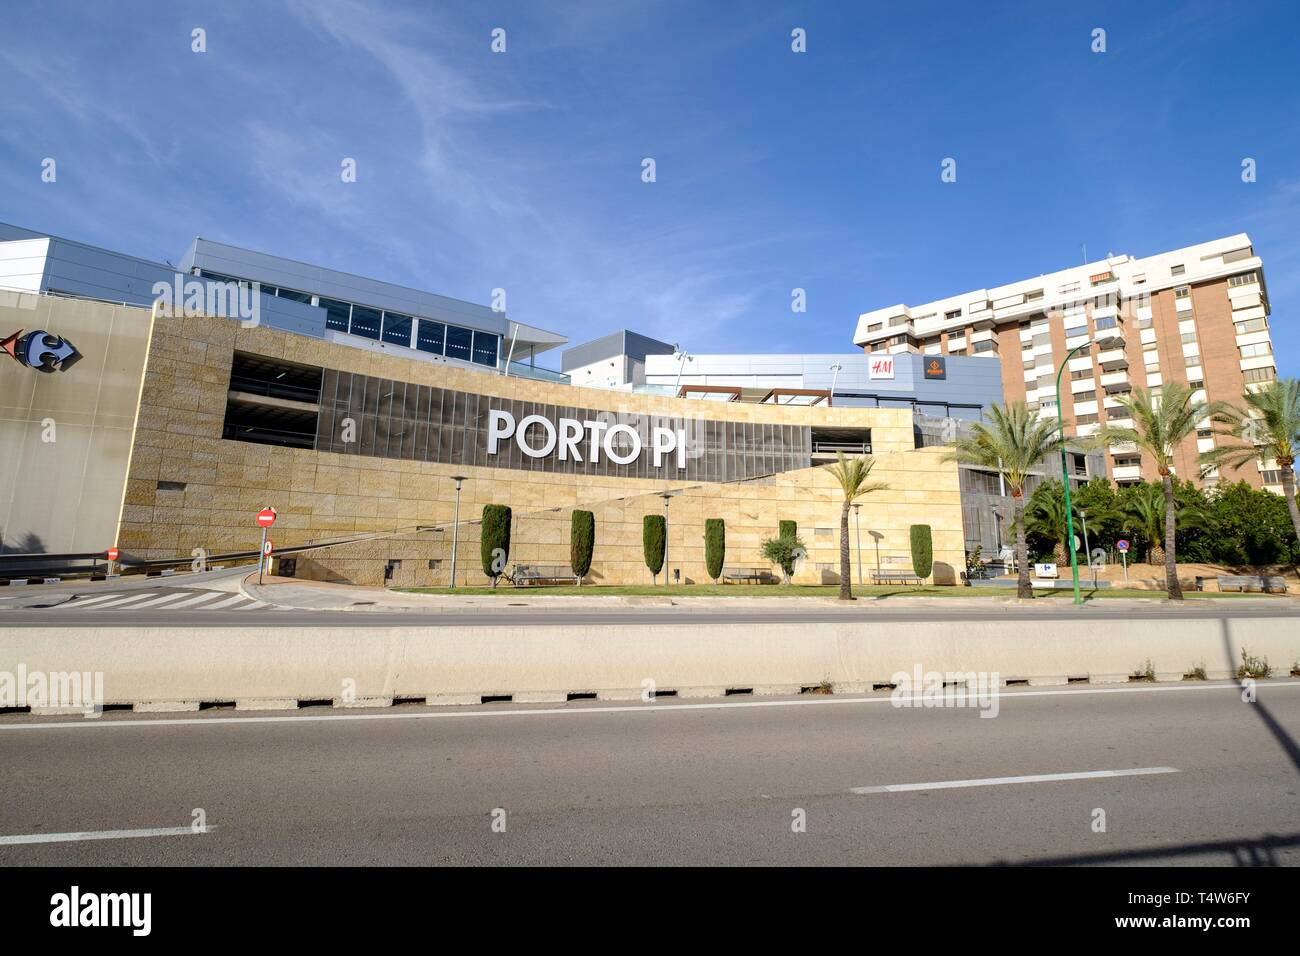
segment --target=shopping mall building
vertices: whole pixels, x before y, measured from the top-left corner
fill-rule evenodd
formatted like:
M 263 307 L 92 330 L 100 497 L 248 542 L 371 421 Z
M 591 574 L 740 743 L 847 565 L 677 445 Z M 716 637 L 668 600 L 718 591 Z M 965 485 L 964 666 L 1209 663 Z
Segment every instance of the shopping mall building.
M 13 361 L 0 361 L 0 471 L 11 490 L 0 510 L 5 553 L 91 554 L 116 545 L 128 561 L 255 551 L 261 536 L 253 515 L 267 505 L 280 513 L 271 535 L 284 573 L 332 580 L 412 586 L 447 584 L 455 548 L 457 585 L 487 583 L 479 559 L 479 517 L 486 503 L 513 508 L 511 564 L 568 566 L 571 512 L 590 509 L 597 520 L 591 583 L 649 583 L 641 545 L 643 516 L 668 513 L 668 576 L 682 582 L 704 582 L 704 520 L 724 519 L 728 568 L 766 568 L 760 549 L 782 520 L 795 521 L 809 554 L 795 580 L 812 583 L 838 582 L 841 492 L 824 466 L 841 450 L 875 457 L 874 479 L 888 486 L 864 499 L 850 524 L 854 570 L 910 566 L 909 527 L 927 523 L 934 534 L 936 582 L 955 582 L 970 547 L 993 551 L 1006 536 L 994 506 L 1002 497 L 996 476 L 944 461 L 943 442 L 1004 394 L 1005 370 L 987 357 L 919 346 L 835 355 L 700 356 L 635 333 L 619 332 L 566 350 L 558 372 L 539 367 L 536 359 L 567 344 L 565 336 L 515 321 L 487 307 L 197 238 L 177 268 L 0 223 L 0 336 Z M 1067 456 L 1073 482 L 1107 473 L 1105 454 Z

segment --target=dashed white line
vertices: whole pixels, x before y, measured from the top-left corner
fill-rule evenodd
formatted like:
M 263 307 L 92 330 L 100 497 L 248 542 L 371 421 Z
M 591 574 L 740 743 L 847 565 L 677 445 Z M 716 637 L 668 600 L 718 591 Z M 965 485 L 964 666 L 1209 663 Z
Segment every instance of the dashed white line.
M 1019 784 L 1057 782 L 1088 779 L 1176 773 L 1181 772 L 1175 767 L 1148 767 L 1129 769 L 1058 773 L 971 779 L 859 787 L 851 788 L 850 792 L 857 794 L 871 794 L 982 787 Z
M 215 826 L 206 826 L 198 828 L 187 827 L 112 830 L 104 831 L 78 831 L 62 833 L 44 833 L 0 836 L 0 845 L 22 845 L 69 842 L 173 836 L 198 835 L 213 831 Z

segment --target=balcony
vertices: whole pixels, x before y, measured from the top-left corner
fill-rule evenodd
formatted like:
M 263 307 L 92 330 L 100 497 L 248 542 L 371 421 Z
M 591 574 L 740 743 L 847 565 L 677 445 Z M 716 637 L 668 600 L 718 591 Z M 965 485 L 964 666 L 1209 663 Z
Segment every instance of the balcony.
M 511 377 L 564 384 L 571 384 L 571 380 L 568 374 L 547 369 L 528 365 L 524 363 L 512 361 L 509 365 L 507 374 Z
M 1103 351 L 1098 356 L 1098 361 L 1104 374 L 1128 369 L 1129 363 L 1125 352 L 1121 349 Z

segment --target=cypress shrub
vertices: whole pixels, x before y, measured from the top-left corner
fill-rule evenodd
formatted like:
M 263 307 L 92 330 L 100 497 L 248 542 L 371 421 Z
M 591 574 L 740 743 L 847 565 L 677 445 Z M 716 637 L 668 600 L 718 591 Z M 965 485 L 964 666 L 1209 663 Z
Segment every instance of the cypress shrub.
M 579 585 L 583 577 L 589 572 L 592 560 L 594 547 L 595 522 L 593 512 L 584 510 L 576 510 L 572 513 L 571 524 L 571 547 L 570 558 L 572 571 L 577 576 Z
M 483 571 L 491 580 L 493 588 L 497 585 L 499 578 L 504 571 L 509 557 L 512 519 L 512 510 L 507 506 L 489 504 L 484 506 L 482 516 L 482 530 L 480 546 L 480 554 Z
M 723 519 L 717 518 L 706 519 L 705 526 L 705 553 L 707 573 L 713 579 L 716 585 L 722 573 L 725 557 L 725 524 Z
M 929 577 L 933 568 L 933 548 L 931 526 L 922 524 L 910 525 L 909 534 L 913 569 L 918 576 L 923 579 Z
M 658 574 L 663 568 L 665 556 L 666 532 L 666 519 L 662 514 L 644 515 L 643 524 L 643 545 L 644 557 L 647 568 L 652 571 L 652 580 L 656 579 Z

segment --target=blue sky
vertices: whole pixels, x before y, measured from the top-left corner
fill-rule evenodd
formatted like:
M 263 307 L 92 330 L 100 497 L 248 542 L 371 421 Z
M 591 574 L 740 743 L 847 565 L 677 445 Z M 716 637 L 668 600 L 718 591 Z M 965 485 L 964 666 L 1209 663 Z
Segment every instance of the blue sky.
M 1292 320 L 1300 295 L 1300 7 L 1287 2 L 876 4 L 717 2 L 380 3 L 364 0 L 153 2 L 10 4 L 0 41 L 0 219 L 155 259 L 177 260 L 195 234 L 484 303 L 504 287 L 511 317 L 584 340 L 624 326 L 701 351 L 848 351 L 857 314 L 902 301 L 914 303 L 1055 270 L 1112 252 L 1143 256 L 1245 230 L 1264 259 L 1281 373 L 1300 373 L 1300 336 Z M 944 157 L 957 159 L 957 183 L 939 181 Z M 42 158 L 57 159 L 58 182 L 41 182 Z M 1258 182 L 1241 182 L 1242 157 L 1257 160 Z M 807 313 L 790 311 L 794 287 L 807 289 Z M 807 53 L 790 51 L 793 28 L 807 30 Z M 341 182 L 342 158 L 357 160 L 357 182 Z M 506 29 L 506 53 L 491 53 L 493 28 Z M 206 29 L 207 53 L 191 51 L 193 28 Z M 657 182 L 641 182 L 643 157 L 656 160 Z M 1095 27 L 1106 29 L 1106 53 L 1091 52 Z

